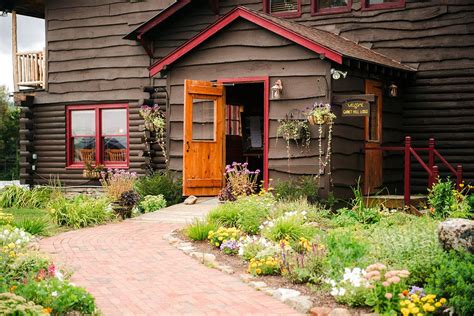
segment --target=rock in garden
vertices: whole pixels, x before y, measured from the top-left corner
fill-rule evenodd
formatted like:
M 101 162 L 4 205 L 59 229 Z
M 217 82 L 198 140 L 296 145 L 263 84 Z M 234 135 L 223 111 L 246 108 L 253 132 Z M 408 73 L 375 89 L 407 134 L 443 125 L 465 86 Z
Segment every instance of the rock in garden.
M 474 220 L 462 219 L 449 219 L 439 224 L 438 229 L 438 234 L 439 240 L 444 249 L 447 250 L 454 249 L 459 250 L 463 248 L 470 252 L 470 253 L 474 253 Z
M 287 302 L 288 304 L 297 310 L 302 313 L 308 313 L 308 312 L 311 308 L 313 306 L 313 302 L 311 300 L 309 296 L 304 296 L 300 295 L 300 296 L 293 297 L 288 299 Z
M 255 278 L 253 275 L 249 274 L 240 274 L 239 277 L 243 282 L 247 283 L 251 281 Z
M 329 314 L 332 310 L 332 308 L 328 307 L 315 307 L 310 310 L 310 315 L 313 316 L 328 316 Z
M 300 292 L 292 289 L 279 288 L 274 292 L 273 296 L 283 302 L 290 298 L 292 298 L 296 297 L 300 295 Z
M 334 308 L 329 314 L 329 316 L 352 316 L 348 309 L 342 308 Z
M 192 205 L 196 203 L 197 201 L 197 197 L 193 195 L 189 196 L 189 197 L 185 199 L 184 204 L 187 205 Z
M 260 289 L 268 287 L 266 286 L 268 285 L 264 282 L 258 281 L 251 281 L 253 282 L 249 282 L 249 285 L 254 288 L 256 289 Z

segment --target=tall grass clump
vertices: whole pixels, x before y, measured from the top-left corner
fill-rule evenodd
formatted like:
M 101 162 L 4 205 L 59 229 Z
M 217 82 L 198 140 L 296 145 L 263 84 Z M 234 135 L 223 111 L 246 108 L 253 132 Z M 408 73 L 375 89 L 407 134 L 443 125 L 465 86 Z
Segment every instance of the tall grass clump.
M 313 204 L 318 203 L 319 199 L 320 199 L 319 194 L 319 179 L 314 176 L 303 176 L 295 179 L 291 179 L 287 181 L 281 181 L 276 184 L 274 190 L 278 199 L 280 200 L 293 201 L 304 199 Z
M 34 219 L 24 219 L 21 221 L 17 223 L 15 223 L 15 226 L 33 235 L 38 236 L 48 236 L 49 234 L 48 229 L 49 231 L 49 224 L 47 220 L 42 218 L 36 218 Z
M 187 236 L 191 239 L 195 241 L 202 241 L 207 240 L 210 231 L 217 230 L 218 226 L 214 223 L 197 219 L 195 219 L 191 224 L 186 227 L 185 232 Z
M 31 189 L 24 187 L 14 185 L 10 185 L 0 190 L 0 207 L 7 208 L 46 208 L 49 201 L 62 194 L 59 189 L 54 187 L 48 187 L 38 186 Z
M 314 227 L 309 226 L 305 224 L 303 216 L 284 216 L 276 219 L 272 221 L 266 223 L 265 227 L 262 230 L 262 235 L 267 238 L 276 242 L 287 239 L 291 242 L 297 241 L 301 238 L 306 238 L 304 239 L 310 240 L 318 233 L 318 229 Z
M 78 228 L 101 224 L 114 217 L 113 213 L 111 209 L 109 199 L 105 198 L 93 198 L 82 194 L 71 198 L 59 198 L 51 202 L 49 212 L 53 220 L 57 225 Z
M 183 201 L 182 190 L 182 183 L 180 177 L 168 171 L 156 172 L 152 175 L 144 177 L 139 178 L 134 185 L 134 189 L 143 197 L 150 195 L 162 195 L 166 201 L 168 206 L 174 205 L 179 203 Z

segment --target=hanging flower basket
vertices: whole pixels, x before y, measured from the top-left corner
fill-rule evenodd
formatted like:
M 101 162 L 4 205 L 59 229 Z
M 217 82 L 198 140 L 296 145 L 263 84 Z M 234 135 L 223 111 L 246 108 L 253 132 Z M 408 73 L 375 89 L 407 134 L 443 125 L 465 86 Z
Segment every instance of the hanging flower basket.
M 330 104 L 315 103 L 313 106 L 307 113 L 308 122 L 312 125 L 319 125 L 332 124 L 333 120 L 337 117 L 331 112 L 331 108 Z
M 277 130 L 277 136 L 281 136 L 286 142 L 293 141 L 298 141 L 303 140 L 305 145 L 309 145 L 311 138 L 310 130 L 308 125 L 305 120 L 291 119 L 287 118 L 285 119 L 279 120 L 279 126 Z
M 83 170 L 83 178 L 90 179 L 100 179 L 101 177 L 101 172 L 99 171 L 87 170 Z

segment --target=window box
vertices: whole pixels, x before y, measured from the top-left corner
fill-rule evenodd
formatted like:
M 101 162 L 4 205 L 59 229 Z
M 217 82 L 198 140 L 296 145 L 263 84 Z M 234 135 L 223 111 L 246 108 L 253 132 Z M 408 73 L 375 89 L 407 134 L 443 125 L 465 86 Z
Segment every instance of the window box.
M 380 10 L 385 9 L 404 8 L 405 6 L 405 0 L 361 0 L 362 2 L 362 10 Z
M 282 18 L 295 18 L 301 16 L 301 0 L 264 0 L 263 5 L 265 12 L 274 16 Z
M 352 6 L 352 0 L 312 0 L 311 7 L 311 15 L 318 15 L 331 14 L 351 12 Z
M 97 165 L 103 165 L 108 168 L 128 168 L 129 160 L 129 153 L 128 104 L 108 104 L 106 105 L 86 105 L 68 106 L 66 111 L 67 123 L 67 139 L 66 143 L 67 157 L 67 169 L 84 169 L 86 164 Z

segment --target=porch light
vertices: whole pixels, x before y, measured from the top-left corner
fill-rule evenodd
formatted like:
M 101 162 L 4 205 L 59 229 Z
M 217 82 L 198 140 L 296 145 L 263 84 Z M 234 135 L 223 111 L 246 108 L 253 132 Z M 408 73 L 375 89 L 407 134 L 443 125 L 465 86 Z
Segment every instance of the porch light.
M 341 77 L 341 76 L 345 79 L 348 73 L 347 71 L 345 72 L 331 68 L 330 71 L 331 74 L 333 79 L 336 80 L 340 79 Z
M 389 86 L 389 95 L 392 97 L 397 97 L 398 95 L 398 86 L 393 83 Z
M 272 100 L 276 100 L 281 98 L 282 90 L 283 90 L 283 86 L 281 80 L 277 80 L 273 86 L 271 88 L 271 98 Z

